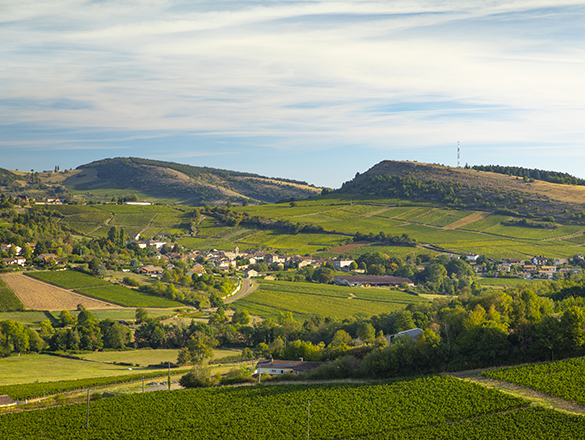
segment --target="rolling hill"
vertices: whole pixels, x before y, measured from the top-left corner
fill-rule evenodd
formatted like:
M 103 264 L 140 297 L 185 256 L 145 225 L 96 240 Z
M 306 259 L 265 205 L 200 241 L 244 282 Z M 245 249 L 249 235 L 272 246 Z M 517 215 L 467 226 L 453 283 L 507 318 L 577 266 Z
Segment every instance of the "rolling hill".
M 246 200 L 253 202 L 273 202 L 283 199 L 300 199 L 319 194 L 321 190 L 304 182 L 260 176 L 255 174 L 186 165 L 175 163 L 136 158 L 115 158 L 102 160 L 79 166 L 79 173 L 74 173 L 63 182 L 64 186 L 76 191 L 91 191 L 107 189 L 122 189 L 138 192 L 154 198 L 174 198 L 185 204 L 195 205 L 224 203 L 228 201 L 239 202 Z
M 403 198 L 414 200 L 444 203 L 452 207 L 489 211 L 501 211 L 505 214 L 533 218 L 537 220 L 552 221 L 559 219 L 566 223 L 585 224 L 585 187 L 581 185 L 562 184 L 473 169 L 455 168 L 432 164 L 396 161 L 382 161 L 363 174 L 358 173 L 354 179 L 346 183 L 334 193 Z

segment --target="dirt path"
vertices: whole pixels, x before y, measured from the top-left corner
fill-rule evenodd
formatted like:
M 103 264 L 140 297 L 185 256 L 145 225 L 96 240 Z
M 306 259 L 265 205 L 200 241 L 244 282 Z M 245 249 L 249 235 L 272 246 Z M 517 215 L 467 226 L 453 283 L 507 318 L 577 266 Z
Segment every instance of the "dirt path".
M 578 405 L 574 403 L 524 387 L 514 384 L 481 376 L 480 372 L 476 371 L 472 372 L 467 372 L 445 373 L 460 379 L 476 383 L 485 387 L 495 389 L 514 396 L 523 398 L 531 402 L 532 406 L 540 406 L 556 410 L 570 414 L 585 415 L 585 407 Z
M 443 229 L 455 229 L 475 222 L 483 219 L 487 217 L 493 213 L 487 212 L 478 211 L 473 213 L 468 216 L 463 218 L 443 227 Z
M 0 277 L 17 296 L 27 309 L 36 310 L 75 310 L 78 304 L 83 304 L 85 308 L 90 309 L 113 308 L 121 308 L 120 306 L 85 296 L 69 290 L 65 289 L 31 278 L 19 273 L 9 273 L 0 275 Z

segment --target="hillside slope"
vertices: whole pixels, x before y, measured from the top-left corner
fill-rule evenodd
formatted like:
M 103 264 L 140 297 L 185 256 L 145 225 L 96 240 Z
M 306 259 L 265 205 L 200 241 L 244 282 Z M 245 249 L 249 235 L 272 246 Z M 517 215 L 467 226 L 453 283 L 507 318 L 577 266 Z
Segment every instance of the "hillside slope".
M 115 158 L 102 160 L 79 166 L 77 169 L 83 171 L 65 180 L 64 185 L 82 191 L 106 188 L 113 188 L 134 190 L 155 197 L 170 197 L 182 199 L 184 203 L 192 204 L 215 203 L 248 199 L 253 202 L 274 202 L 278 200 L 291 198 L 300 199 L 319 194 L 321 190 L 302 182 L 272 178 L 251 174 L 204 167 L 198 167 L 168 162 L 136 158 Z
M 561 219 L 566 222 L 583 223 L 585 219 L 584 207 L 585 199 L 585 186 L 558 184 L 535 180 L 530 181 L 518 177 L 471 169 L 455 168 L 431 164 L 396 161 L 383 161 L 343 185 L 337 192 L 343 194 L 375 195 L 447 203 L 454 207 L 479 209 L 491 211 L 503 210 L 523 216 L 546 220 Z

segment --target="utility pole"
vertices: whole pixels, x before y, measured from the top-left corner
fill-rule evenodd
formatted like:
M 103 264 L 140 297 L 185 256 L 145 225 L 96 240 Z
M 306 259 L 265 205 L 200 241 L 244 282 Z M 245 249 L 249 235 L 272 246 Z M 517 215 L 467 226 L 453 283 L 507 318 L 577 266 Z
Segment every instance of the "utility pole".
M 171 384 L 170 369 L 170 360 L 168 363 L 168 390 L 172 389 L 171 388 Z
M 307 412 L 307 440 L 310 440 L 310 401 L 308 401 Z
M 142 376 L 142 393 L 146 392 L 145 391 L 144 382 L 144 376 Z
M 86 426 L 86 430 L 90 429 L 89 428 L 90 407 L 90 391 L 88 388 L 87 393 L 87 411 Z

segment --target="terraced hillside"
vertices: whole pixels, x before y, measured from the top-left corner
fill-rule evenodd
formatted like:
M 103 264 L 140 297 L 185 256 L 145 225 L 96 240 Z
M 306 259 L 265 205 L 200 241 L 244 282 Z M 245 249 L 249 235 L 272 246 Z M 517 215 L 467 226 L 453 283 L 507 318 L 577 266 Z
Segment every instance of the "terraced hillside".
M 363 197 L 337 194 L 300 201 L 293 207 L 289 203 L 236 207 L 230 211 L 235 214 L 247 213 L 267 220 L 322 227 L 323 232 L 305 233 L 291 233 L 282 229 L 243 224 L 230 226 L 210 215 L 202 214 L 197 221 L 193 219 L 194 208 L 171 206 L 151 206 L 139 207 L 122 205 L 54 206 L 49 208 L 61 213 L 64 217 L 59 221 L 85 236 L 106 237 L 111 226 L 122 227 L 129 236 L 142 235 L 150 238 L 162 232 L 176 234 L 178 242 L 189 248 L 203 250 L 212 248 L 230 250 L 239 245 L 240 249 L 261 248 L 284 251 L 288 253 L 330 256 L 349 254 L 353 256 L 376 251 L 399 257 L 440 252 L 483 254 L 495 258 L 525 258 L 540 255 L 565 258 L 585 253 L 585 225 L 554 223 L 554 227 L 540 228 L 538 222 L 528 225 L 507 222 L 514 216 L 489 212 L 484 210 L 460 209 L 443 204 L 376 197 Z M 353 237 L 356 232 L 367 235 L 381 233 L 393 235 L 406 234 L 417 241 L 417 247 L 395 246 L 384 243 L 367 242 L 353 243 Z

